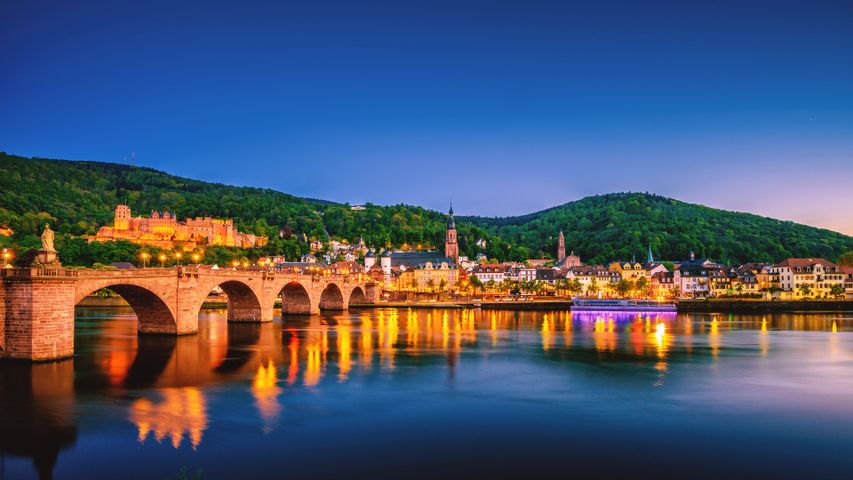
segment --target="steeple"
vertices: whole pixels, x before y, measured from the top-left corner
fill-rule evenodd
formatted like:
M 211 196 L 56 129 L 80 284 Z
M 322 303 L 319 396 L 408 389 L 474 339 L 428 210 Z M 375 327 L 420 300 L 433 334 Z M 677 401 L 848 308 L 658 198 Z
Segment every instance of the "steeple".
M 654 261 L 654 260 L 650 243 L 648 246 L 647 263 L 653 263 Z
M 445 243 L 445 256 L 451 259 L 456 267 L 458 266 L 459 250 L 457 239 L 457 235 L 453 213 L 452 202 L 451 202 L 448 214 L 448 219 Z

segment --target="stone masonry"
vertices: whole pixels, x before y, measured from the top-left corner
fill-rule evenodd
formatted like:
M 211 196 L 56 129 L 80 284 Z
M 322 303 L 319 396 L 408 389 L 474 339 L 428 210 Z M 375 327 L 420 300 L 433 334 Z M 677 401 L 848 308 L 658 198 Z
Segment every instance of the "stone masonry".
M 0 269 L 0 358 L 16 358 L 36 361 L 70 357 L 74 352 L 74 306 L 87 296 L 102 288 L 110 288 L 127 301 L 137 315 L 139 333 L 178 335 L 198 333 L 198 312 L 210 292 L 219 286 L 228 296 L 228 320 L 238 322 L 267 322 L 273 319 L 275 302 L 281 297 L 283 314 L 316 314 L 322 309 L 345 310 L 351 305 L 376 302 L 377 290 L 372 282 L 358 275 L 318 275 L 288 274 L 267 270 L 241 270 L 181 267 L 168 269 L 106 270 L 35 269 Z

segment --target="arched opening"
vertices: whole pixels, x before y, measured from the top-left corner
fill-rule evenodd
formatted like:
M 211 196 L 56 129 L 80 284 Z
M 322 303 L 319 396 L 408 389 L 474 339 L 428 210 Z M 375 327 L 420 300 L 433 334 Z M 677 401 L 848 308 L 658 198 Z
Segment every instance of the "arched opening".
M 227 281 L 217 286 L 224 292 L 227 297 L 227 320 L 239 322 L 261 322 L 261 304 L 255 292 L 246 284 L 238 281 Z
M 339 287 L 335 283 L 331 283 L 326 286 L 321 295 L 319 308 L 322 310 L 344 310 L 344 305 L 343 296 Z
M 299 282 L 292 282 L 282 287 L 281 294 L 282 314 L 311 314 L 311 299 L 307 290 Z
M 145 288 L 134 285 L 117 284 L 105 287 L 118 295 L 128 303 L 136 315 L 138 324 L 138 331 L 142 333 L 165 334 L 177 334 L 177 323 L 170 309 L 158 295 Z
M 351 293 L 349 299 L 349 306 L 354 306 L 363 305 L 368 303 L 364 292 L 360 286 L 356 286 Z

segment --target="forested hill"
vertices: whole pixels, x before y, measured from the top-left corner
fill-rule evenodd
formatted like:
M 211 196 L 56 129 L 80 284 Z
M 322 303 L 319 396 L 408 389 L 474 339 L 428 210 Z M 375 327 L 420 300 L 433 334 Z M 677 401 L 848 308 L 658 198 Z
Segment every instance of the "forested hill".
M 327 231 L 333 238 L 357 241 L 362 235 L 369 246 L 443 246 L 446 222 L 445 214 L 407 205 L 386 206 L 366 205 L 364 210 L 352 211 L 349 205 L 297 197 L 269 189 L 230 186 L 182 178 L 148 168 L 109 163 L 28 158 L 0 153 L 0 227 L 9 226 L 20 236 L 39 234 L 44 223 L 49 222 L 61 235 L 93 235 L 99 226 L 111 224 L 115 205 L 127 202 L 134 215 L 148 215 L 152 210 L 175 212 L 179 219 L 205 215 L 233 219 L 240 230 L 266 236 L 273 240 L 265 253 L 287 253 L 290 259 L 308 251 L 303 239 L 325 239 Z M 459 226 L 460 245 L 463 249 L 473 247 L 476 240 L 488 236 L 480 228 L 468 224 Z M 292 240 L 283 244 L 278 238 L 282 229 Z M 506 248 L 496 239 L 495 248 Z
M 614 259 L 645 259 L 650 244 L 656 259 L 673 260 L 685 259 L 691 250 L 698 256 L 731 263 L 750 261 L 776 261 L 791 256 L 836 259 L 840 254 L 853 249 L 853 237 L 827 230 L 751 214 L 721 210 L 646 193 L 617 193 L 589 197 L 528 215 L 502 218 L 464 217 L 465 221 L 473 223 L 509 242 L 527 245 L 541 245 L 548 251 L 556 249 L 558 231 L 563 229 L 568 249 L 581 254 L 582 259 L 599 263 Z
M 406 205 L 386 206 L 366 205 L 365 210 L 351 210 L 349 205 L 297 197 L 269 189 L 229 186 L 182 178 L 147 168 L 108 163 L 27 158 L 0 153 L 0 227 L 12 227 L 20 244 L 27 237 L 32 243 L 46 221 L 66 238 L 96 233 L 97 227 L 111 223 L 115 204 L 127 202 L 136 215 L 147 215 L 153 210 L 175 212 L 179 219 L 206 215 L 234 219 L 240 230 L 271 237 L 271 244 L 258 253 L 286 253 L 290 259 L 308 250 L 303 238 L 325 238 L 324 228 L 334 238 L 355 241 L 361 236 L 373 247 L 412 245 L 442 248 L 446 223 L 444 213 Z M 471 257 L 481 251 L 493 259 L 518 260 L 555 254 L 558 230 L 565 231 L 568 249 L 574 249 L 586 262 L 602 262 L 613 259 L 643 258 L 650 242 L 657 258 L 682 259 L 691 249 L 701 256 L 732 262 L 759 260 L 776 261 L 789 256 L 820 256 L 832 259 L 853 248 L 853 238 L 835 232 L 747 214 L 723 211 L 646 194 L 614 194 L 587 198 L 527 216 L 495 219 L 469 216 L 457 222 L 461 251 Z M 479 239 L 487 240 L 484 250 L 475 246 Z

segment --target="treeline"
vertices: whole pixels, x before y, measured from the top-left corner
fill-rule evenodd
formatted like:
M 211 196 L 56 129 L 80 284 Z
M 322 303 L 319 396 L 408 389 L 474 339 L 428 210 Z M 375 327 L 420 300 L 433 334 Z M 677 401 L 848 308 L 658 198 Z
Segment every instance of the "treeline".
M 182 178 L 148 168 L 108 163 L 27 158 L 0 153 L 0 226 L 14 229 L 15 238 L 0 237 L 1 243 L 25 250 L 35 245 L 45 222 L 57 231 L 57 247 L 66 265 L 87 265 L 97 261 L 134 261 L 139 251 L 121 242 L 89 244 L 77 237 L 94 234 L 99 227 L 111 223 L 115 205 L 127 202 L 135 215 L 148 215 L 152 210 L 174 212 L 181 221 L 186 217 L 209 216 L 234 219 L 238 230 L 268 237 L 271 243 L 261 249 L 225 252 L 208 248 L 207 259 L 249 258 L 282 253 L 292 260 L 307 252 L 310 239 L 358 241 L 361 236 L 370 247 L 443 248 L 447 217 L 444 213 L 407 205 L 382 206 L 367 204 L 364 210 L 352 210 L 349 205 L 297 197 L 269 189 L 230 186 Z M 822 229 L 741 213 L 724 211 L 686 203 L 651 194 L 627 193 L 591 197 L 521 217 L 496 218 L 466 217 L 456 221 L 461 254 L 472 257 L 480 253 L 501 260 L 521 260 L 555 256 L 559 229 L 565 231 L 567 248 L 576 251 L 586 263 L 601 263 L 616 259 L 644 258 L 650 243 L 656 258 L 676 260 L 685 258 L 691 249 L 697 255 L 726 262 L 777 261 L 790 256 L 821 256 L 833 260 L 853 248 L 853 237 Z
M 645 193 L 620 193 L 589 197 L 527 216 L 495 219 L 468 216 L 464 219 L 507 241 L 550 253 L 556 251 L 558 233 L 562 229 L 566 238 L 567 249 L 579 254 L 586 263 L 602 263 L 613 260 L 645 259 L 649 244 L 656 259 L 673 260 L 685 259 L 691 250 L 698 256 L 733 264 L 751 261 L 774 262 L 789 257 L 822 257 L 832 260 L 853 249 L 853 238 L 836 232 L 750 214 L 720 210 Z

